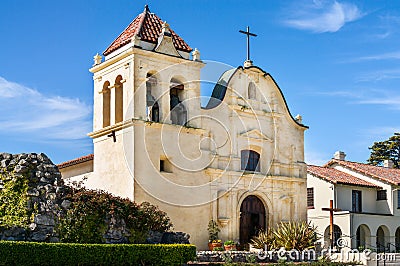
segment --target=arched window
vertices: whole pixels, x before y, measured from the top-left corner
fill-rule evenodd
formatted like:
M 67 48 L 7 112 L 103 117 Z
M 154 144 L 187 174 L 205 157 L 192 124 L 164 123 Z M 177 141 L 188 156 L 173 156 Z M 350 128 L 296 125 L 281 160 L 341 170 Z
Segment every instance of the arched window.
M 103 100 L 102 106 L 103 104 L 103 127 L 111 126 L 110 125 L 110 88 L 109 90 L 110 83 L 111 82 L 107 81 L 103 84 L 102 96 Z
M 259 165 L 260 154 L 255 151 L 251 150 L 242 150 L 241 153 L 241 169 L 246 171 L 250 171 L 259 172 L 260 170 L 260 163 Z
M 118 75 L 115 81 L 115 123 L 118 123 L 123 121 L 123 84 L 121 83 L 122 77 L 121 75 Z
M 159 106 L 153 94 L 155 93 L 157 85 L 157 79 L 154 74 L 148 73 L 146 77 L 146 105 L 147 119 L 151 121 L 158 122 L 159 122 Z
M 257 98 L 256 91 L 256 87 L 254 83 L 252 82 L 250 82 L 248 88 L 248 98 L 251 99 L 255 99 Z
M 187 121 L 187 112 L 184 104 L 182 103 L 184 99 L 184 85 L 180 82 L 177 80 L 173 79 L 171 80 L 170 89 L 170 115 L 172 124 L 183 125 L 185 125 Z

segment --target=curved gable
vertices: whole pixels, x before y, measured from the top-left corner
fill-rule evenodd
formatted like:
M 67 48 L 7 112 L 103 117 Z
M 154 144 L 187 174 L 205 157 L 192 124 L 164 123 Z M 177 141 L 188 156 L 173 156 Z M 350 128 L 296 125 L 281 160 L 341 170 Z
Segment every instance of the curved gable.
M 222 74 L 214 88 L 210 99 L 207 105 L 204 109 L 212 109 L 220 105 L 221 102 L 224 101 L 227 89 L 230 85 L 231 81 L 236 74 L 241 70 L 244 74 L 247 69 L 255 70 L 261 74 L 265 79 L 270 79 L 275 88 L 283 101 L 286 111 L 289 116 L 294 123 L 303 128 L 308 129 L 309 127 L 302 124 L 297 121 L 292 115 L 282 91 L 279 86 L 271 75 L 260 68 L 256 66 L 244 67 L 240 66 L 235 69 L 228 70 Z

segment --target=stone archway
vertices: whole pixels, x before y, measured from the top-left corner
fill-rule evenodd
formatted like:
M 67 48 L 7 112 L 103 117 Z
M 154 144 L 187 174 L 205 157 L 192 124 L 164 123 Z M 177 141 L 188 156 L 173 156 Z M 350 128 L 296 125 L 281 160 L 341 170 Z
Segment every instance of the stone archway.
M 266 209 L 262 201 L 256 196 L 250 195 L 245 198 L 242 203 L 240 209 L 240 243 L 245 244 L 249 243 L 252 237 L 256 236 L 260 230 L 266 230 Z
M 357 228 L 356 235 L 356 246 L 352 248 L 360 249 L 358 250 L 362 251 L 371 247 L 370 239 L 371 235 L 371 232 L 368 226 L 364 224 L 362 224 Z
M 340 227 L 338 225 L 334 224 L 333 229 L 333 238 L 334 246 L 337 246 L 337 240 L 341 238 L 342 236 L 342 231 Z M 331 247 L 330 232 L 330 226 L 327 226 L 324 232 L 324 248 L 329 248 Z
M 383 225 L 382 225 L 377 229 L 376 236 L 376 245 L 378 252 L 382 252 L 386 250 L 389 237 L 389 231 L 387 227 Z

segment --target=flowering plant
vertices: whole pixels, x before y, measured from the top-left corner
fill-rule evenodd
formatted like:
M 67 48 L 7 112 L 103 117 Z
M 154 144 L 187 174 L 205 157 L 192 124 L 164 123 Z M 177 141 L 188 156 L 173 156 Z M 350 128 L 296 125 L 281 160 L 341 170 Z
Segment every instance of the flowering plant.
M 236 243 L 232 240 L 228 240 L 224 242 L 224 246 L 236 245 Z

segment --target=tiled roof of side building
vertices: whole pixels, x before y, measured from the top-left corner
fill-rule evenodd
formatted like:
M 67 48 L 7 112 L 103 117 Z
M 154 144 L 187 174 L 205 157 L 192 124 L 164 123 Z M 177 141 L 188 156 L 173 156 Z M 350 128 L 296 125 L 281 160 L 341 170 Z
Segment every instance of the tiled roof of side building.
M 379 186 L 374 184 L 356 177 L 333 168 L 317 166 L 309 165 L 307 167 L 307 172 L 331 183 L 338 184 L 350 185 L 367 187 L 376 188 L 382 188 Z
M 61 163 L 56 166 L 60 169 L 61 169 L 78 164 L 92 160 L 93 160 L 94 156 L 93 154 L 89 154 L 89 155 L 84 156 L 68 161 Z
M 326 166 L 330 166 L 334 164 L 338 164 L 342 166 L 352 170 L 371 177 L 382 180 L 394 185 L 400 185 L 400 169 L 390 168 L 360 163 L 341 160 L 333 159 L 327 163 Z
M 150 12 L 150 11 L 146 4 L 144 11 L 135 18 L 128 26 L 113 42 L 103 53 L 105 56 L 127 44 L 131 42 L 133 36 L 136 35 L 140 36 L 141 40 L 144 41 L 157 44 L 162 28 L 163 21 L 155 14 Z M 170 30 L 172 37 L 173 43 L 176 49 L 187 52 L 191 52 L 192 48 L 179 36 L 171 29 Z

